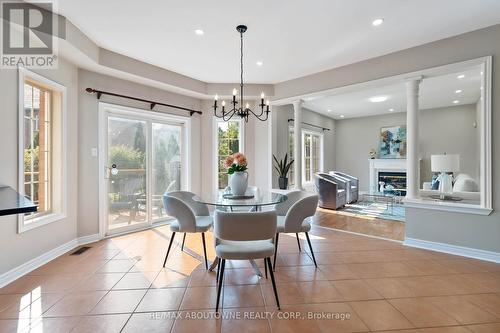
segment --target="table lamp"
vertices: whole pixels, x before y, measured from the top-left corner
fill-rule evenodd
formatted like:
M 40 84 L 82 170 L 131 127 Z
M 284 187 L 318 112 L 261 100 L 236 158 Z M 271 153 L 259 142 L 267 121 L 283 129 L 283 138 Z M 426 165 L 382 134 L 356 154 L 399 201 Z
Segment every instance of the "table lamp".
M 439 182 L 439 200 L 452 200 L 451 194 L 452 196 L 453 188 L 452 183 L 453 179 L 452 175 L 447 173 L 458 172 L 460 168 L 460 154 L 448 154 L 444 154 L 436 155 L 431 155 L 431 168 L 432 172 L 438 172 L 440 173 L 437 179 Z

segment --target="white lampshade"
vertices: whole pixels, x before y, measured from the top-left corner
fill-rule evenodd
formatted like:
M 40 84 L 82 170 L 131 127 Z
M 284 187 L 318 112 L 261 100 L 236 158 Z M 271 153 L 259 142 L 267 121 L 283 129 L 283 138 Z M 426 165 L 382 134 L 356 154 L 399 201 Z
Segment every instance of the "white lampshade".
M 460 169 L 460 154 L 441 154 L 439 155 L 431 155 L 431 168 L 432 172 L 458 172 Z

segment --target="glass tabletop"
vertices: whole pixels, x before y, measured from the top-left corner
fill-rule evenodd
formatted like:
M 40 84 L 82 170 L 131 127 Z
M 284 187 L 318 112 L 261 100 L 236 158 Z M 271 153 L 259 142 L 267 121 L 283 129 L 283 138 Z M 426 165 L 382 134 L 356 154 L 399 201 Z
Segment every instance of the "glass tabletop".
M 194 196 L 192 200 L 209 205 L 231 207 L 254 207 L 278 204 L 287 200 L 287 196 L 285 195 L 268 191 L 246 191 L 245 196 L 254 196 L 250 198 L 240 199 L 234 199 L 227 196 L 231 194 L 220 189 L 220 191 L 212 193 L 208 193 Z

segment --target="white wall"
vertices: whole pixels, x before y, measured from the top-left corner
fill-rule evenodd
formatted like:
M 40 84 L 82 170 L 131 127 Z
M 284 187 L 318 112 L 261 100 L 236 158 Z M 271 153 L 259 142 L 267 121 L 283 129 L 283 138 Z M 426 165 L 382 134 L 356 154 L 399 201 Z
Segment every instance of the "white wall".
M 0 274 L 10 270 L 42 254 L 74 239 L 77 233 L 77 211 L 78 193 L 77 189 L 79 164 L 78 163 L 78 113 L 77 68 L 63 59 L 59 59 L 59 67 L 55 70 L 35 70 L 36 73 L 46 77 L 66 87 L 67 91 L 67 161 L 65 161 L 68 172 L 67 193 L 67 219 L 56 222 L 18 234 L 17 229 L 17 215 L 0 216 Z M 10 69 L 0 69 L 0 99 L 1 103 L 0 140 L 0 183 L 18 190 L 18 71 Z
M 474 128 L 473 124 L 476 120 L 476 106 L 472 104 L 437 109 L 421 110 L 419 122 L 420 171 L 421 182 L 430 180 L 432 176 L 430 165 L 430 155 L 444 152 L 461 154 L 461 172 L 469 174 L 479 182 L 477 153 L 479 146 L 477 139 L 478 128 Z M 406 113 L 392 113 L 381 115 L 338 120 L 335 135 L 336 169 L 353 175 L 360 178 L 360 190 L 369 191 L 369 153 L 371 149 L 379 150 L 380 131 L 381 127 L 406 124 Z

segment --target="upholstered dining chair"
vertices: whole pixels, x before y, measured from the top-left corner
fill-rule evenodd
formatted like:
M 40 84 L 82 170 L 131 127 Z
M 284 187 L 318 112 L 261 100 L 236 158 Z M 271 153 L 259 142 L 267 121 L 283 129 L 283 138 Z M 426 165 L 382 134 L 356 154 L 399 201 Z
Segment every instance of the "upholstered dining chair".
M 280 215 L 277 219 L 277 232 L 275 238 L 275 249 L 273 266 L 275 270 L 278 246 L 279 234 L 282 233 L 296 233 L 296 235 L 301 232 L 305 233 L 313 261 L 317 268 L 317 265 L 311 243 L 308 232 L 311 230 L 310 218 L 316 213 L 318 202 L 318 196 L 313 194 L 307 195 L 303 193 L 295 194 L 292 195 L 292 201 L 294 196 L 300 196 L 290 207 L 285 216 Z
M 214 214 L 214 225 L 215 247 L 216 256 L 220 259 L 219 263 L 217 299 L 216 304 L 216 312 L 218 312 L 221 293 L 224 278 L 225 260 L 245 260 L 264 259 L 266 270 L 270 271 L 272 283 L 278 309 L 280 309 L 279 300 L 273 271 L 272 269 L 271 258 L 275 250 L 273 242 L 273 238 L 276 232 L 276 214 L 274 211 L 256 212 L 232 212 L 216 211 Z
M 274 208 L 276 212 L 278 217 L 285 217 L 287 214 L 291 206 L 295 203 L 301 198 L 310 194 L 306 191 L 294 190 L 292 191 L 291 191 L 286 194 L 287 198 L 288 199 L 276 205 L 275 206 Z M 301 251 L 301 247 L 299 238 L 298 233 L 296 233 L 297 245 L 298 243 L 299 252 Z
M 183 251 L 186 233 L 201 233 L 204 253 L 205 265 L 206 269 L 208 269 L 208 265 L 206 249 L 205 232 L 209 230 L 213 224 L 213 218 L 211 217 L 207 206 L 192 199 L 195 194 L 187 191 L 172 191 L 164 194 L 163 201 L 167 215 L 174 217 L 176 220 L 170 223 L 170 229 L 172 233 L 163 265 L 164 268 L 176 233 L 179 232 L 184 233 L 181 249 Z

